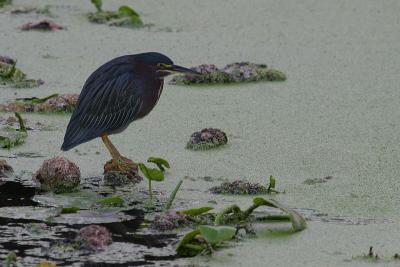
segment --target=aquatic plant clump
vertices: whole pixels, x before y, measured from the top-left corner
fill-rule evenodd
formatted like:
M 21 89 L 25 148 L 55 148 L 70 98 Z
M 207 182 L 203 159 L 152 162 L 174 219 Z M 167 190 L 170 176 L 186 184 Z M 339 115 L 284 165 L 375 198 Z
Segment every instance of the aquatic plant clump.
M 113 159 L 106 162 L 104 166 L 104 181 L 107 185 L 111 185 L 116 186 L 125 185 L 131 183 L 140 183 L 143 179 L 138 173 L 138 165 L 129 159 L 125 158 L 122 158 L 118 160 Z
M 159 215 L 156 215 L 153 222 L 150 227 L 151 228 L 160 231 L 168 231 L 187 226 L 193 222 L 189 219 L 189 215 L 184 214 L 184 213 L 173 211 Z
M 0 56 L 0 85 L 6 86 L 10 86 L 16 88 L 30 88 L 39 86 L 44 83 L 40 78 L 39 80 L 29 79 L 26 78 L 26 74 L 16 67 L 16 62 L 15 60 L 5 56 Z
M 186 143 L 186 148 L 193 150 L 205 150 L 213 148 L 224 145 L 228 142 L 228 139 L 226 133 L 219 129 L 213 128 L 206 128 L 194 133 L 190 136 L 190 140 Z
M 109 245 L 112 243 L 112 238 L 111 234 L 108 229 L 102 226 L 96 225 L 89 225 L 81 228 L 77 237 L 77 241 L 80 243 L 83 248 L 96 251 L 103 250 Z
M 56 112 L 69 113 L 73 111 L 79 98 L 79 94 L 65 94 L 61 95 L 55 94 L 50 96 L 42 98 L 32 97 L 34 98 L 21 98 L 17 99 L 13 102 L 4 104 L 0 104 L 0 111 L 7 112 Z
M 76 190 L 80 183 L 80 171 L 78 166 L 74 163 L 64 158 L 60 157 L 56 157 L 51 159 L 45 160 L 39 170 L 35 173 L 34 179 L 40 182 L 40 186 L 41 190 L 46 191 L 52 191 L 56 193 L 72 192 Z
M 262 81 L 282 81 L 286 80 L 285 74 L 277 70 L 268 68 L 266 64 L 258 64 L 247 62 L 240 62 L 226 65 L 224 68 L 220 69 L 212 64 L 205 64 L 190 68 L 200 73 L 203 75 L 195 75 L 187 73 L 182 75 L 176 76 L 170 81 L 170 84 L 182 85 L 199 84 L 211 84 L 236 83 Z
M 244 195 L 248 195 L 265 194 L 269 192 L 267 188 L 265 186 L 261 185 L 258 183 L 252 183 L 248 181 L 242 180 L 236 180 L 232 182 L 228 182 L 228 181 L 223 183 L 219 186 L 217 186 L 210 188 L 210 191 L 215 194 L 225 194 Z
M 116 11 L 102 11 L 102 0 L 93 0 L 91 1 L 95 6 L 98 12 L 89 13 L 87 16 L 90 22 L 101 24 L 107 24 L 111 26 L 134 27 L 132 28 L 138 27 L 142 27 L 143 23 L 139 15 L 136 11 L 131 8 L 127 6 L 122 6 Z
M 28 31 L 29 30 L 37 30 L 48 31 L 61 30 L 66 28 L 52 21 L 45 19 L 42 20 L 34 22 L 30 22 L 23 25 L 19 28 L 22 30 Z
M 14 172 L 12 166 L 8 164 L 5 160 L 0 160 L 0 177 L 7 177 L 13 173 Z

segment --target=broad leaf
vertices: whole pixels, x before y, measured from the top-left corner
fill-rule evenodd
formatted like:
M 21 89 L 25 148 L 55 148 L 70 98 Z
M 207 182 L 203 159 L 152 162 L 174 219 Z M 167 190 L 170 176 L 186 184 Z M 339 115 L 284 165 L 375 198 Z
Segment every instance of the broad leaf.
M 189 215 L 196 216 L 207 212 L 213 209 L 213 207 L 199 207 L 201 208 L 196 208 L 184 210 L 180 211 L 181 213 Z
M 232 239 L 236 232 L 236 228 L 227 226 L 214 226 L 200 225 L 199 228 L 201 235 L 211 244 L 217 244 L 223 241 L 227 241 Z
M 139 14 L 134 10 L 128 6 L 121 6 L 118 11 L 121 15 L 128 16 L 135 16 L 139 17 Z
M 156 157 L 149 157 L 147 161 L 147 162 L 156 164 L 161 171 L 163 171 L 165 170 L 164 167 L 169 168 L 170 168 L 170 166 L 167 160 L 166 160 L 162 158 Z
M 142 163 L 140 163 L 138 164 L 140 169 L 147 179 L 154 181 L 163 181 L 164 179 L 164 173 L 158 169 L 154 168 L 149 168 L 145 165 Z

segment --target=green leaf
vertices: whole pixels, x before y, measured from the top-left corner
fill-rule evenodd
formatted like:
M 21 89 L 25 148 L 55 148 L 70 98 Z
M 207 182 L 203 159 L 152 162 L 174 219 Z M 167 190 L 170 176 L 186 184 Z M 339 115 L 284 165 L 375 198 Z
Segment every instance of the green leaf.
M 32 97 L 30 98 L 17 98 L 17 102 L 20 102 L 30 104 L 39 104 L 43 103 L 49 99 L 54 98 L 60 95 L 58 94 L 53 94 L 43 98 Z
M 180 211 L 181 213 L 194 216 L 198 216 L 199 215 L 207 212 L 213 209 L 213 207 L 199 207 L 201 208 L 196 208 L 184 210 Z
M 134 16 L 139 17 L 140 15 L 134 10 L 128 6 L 121 6 L 118 11 L 121 15 L 126 16 Z
M 196 236 L 200 234 L 200 231 L 197 229 L 186 234 L 181 240 L 178 244 L 177 248 L 176 249 L 177 255 L 181 257 L 192 257 L 197 255 L 203 251 L 204 250 L 204 246 L 203 246 L 196 240 L 195 239 Z
M 164 167 L 169 168 L 170 168 L 170 166 L 167 160 L 163 159 L 164 158 L 154 157 L 149 157 L 147 161 L 147 162 L 156 164 L 161 171 L 165 171 Z
M 214 226 L 200 225 L 199 228 L 201 234 L 210 244 L 214 245 L 219 243 L 223 241 L 231 240 L 235 234 L 237 230 L 233 227 L 225 226 Z
M 78 207 L 64 207 L 66 208 L 62 208 L 61 213 L 62 214 L 78 213 L 77 212 L 81 209 Z
M 183 182 L 183 180 L 180 180 L 173 191 L 172 191 L 168 200 L 164 207 L 164 211 L 166 211 L 170 209 L 175 198 L 177 193 L 179 190 Z
M 304 218 L 297 212 L 289 208 L 275 200 L 271 199 L 266 199 L 259 197 L 253 199 L 253 203 L 256 205 L 264 205 L 274 207 L 280 209 L 288 214 L 292 223 L 292 227 L 295 232 L 304 230 L 306 227 L 306 222 Z
M 91 0 L 91 1 L 95 6 L 97 10 L 97 12 L 101 12 L 102 10 L 102 0 Z
M 276 180 L 271 174 L 270 179 L 270 181 L 268 189 L 275 189 L 276 181 Z
M 143 163 L 139 163 L 138 165 L 140 169 L 147 179 L 154 181 L 163 181 L 164 179 L 164 173 L 161 171 L 157 169 L 153 168 L 149 168 L 145 165 Z
M 97 203 L 101 204 L 102 206 L 111 207 L 123 207 L 124 205 L 124 201 L 121 197 L 115 196 L 117 197 L 111 197 L 98 200 Z

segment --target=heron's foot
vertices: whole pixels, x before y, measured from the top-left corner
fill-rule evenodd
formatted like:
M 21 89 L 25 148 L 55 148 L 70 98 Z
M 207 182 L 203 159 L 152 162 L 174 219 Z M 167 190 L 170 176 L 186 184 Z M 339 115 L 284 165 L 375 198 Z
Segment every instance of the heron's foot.
M 109 174 L 113 174 L 113 176 L 124 176 L 129 180 L 135 183 L 136 183 L 140 182 L 143 178 L 139 176 L 138 171 L 139 170 L 138 165 L 131 160 L 127 158 L 123 157 L 120 157 L 116 159 L 112 159 L 106 162 L 104 166 L 104 171 L 105 175 Z

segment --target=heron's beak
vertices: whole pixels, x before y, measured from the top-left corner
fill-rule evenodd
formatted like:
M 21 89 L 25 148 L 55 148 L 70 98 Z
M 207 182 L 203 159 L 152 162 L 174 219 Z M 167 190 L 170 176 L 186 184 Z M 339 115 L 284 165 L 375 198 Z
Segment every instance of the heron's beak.
M 184 73 L 192 74 L 197 75 L 201 75 L 201 73 L 195 71 L 188 68 L 183 67 L 178 65 L 172 65 L 170 69 L 169 70 L 173 72 Z

